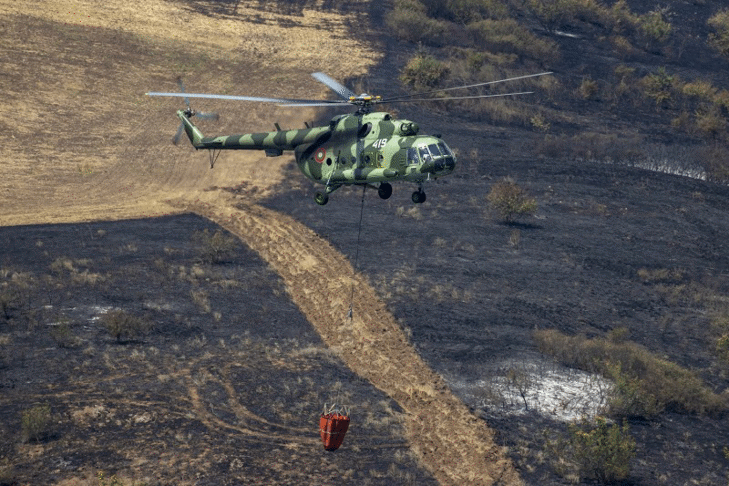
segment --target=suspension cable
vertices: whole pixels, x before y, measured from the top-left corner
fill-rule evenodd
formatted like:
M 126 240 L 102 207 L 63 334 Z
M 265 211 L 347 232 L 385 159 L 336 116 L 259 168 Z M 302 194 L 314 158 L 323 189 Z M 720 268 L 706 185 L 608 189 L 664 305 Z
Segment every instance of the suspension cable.
M 357 268 L 361 232 L 363 217 L 363 211 L 365 198 L 366 184 L 363 184 L 363 189 L 361 201 L 361 207 L 359 223 L 358 234 L 355 256 L 354 264 L 353 269 L 353 273 L 350 304 L 348 315 L 351 325 L 353 318 L 353 304 L 355 285 L 355 279 Z

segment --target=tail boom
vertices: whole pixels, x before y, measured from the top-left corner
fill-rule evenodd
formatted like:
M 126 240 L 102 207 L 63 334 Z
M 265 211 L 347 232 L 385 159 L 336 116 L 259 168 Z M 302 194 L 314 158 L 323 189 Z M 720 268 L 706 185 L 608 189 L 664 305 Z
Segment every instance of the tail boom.
M 291 130 L 255 133 L 210 137 L 205 137 L 199 129 L 189 120 L 193 113 L 179 110 L 176 115 L 181 119 L 186 133 L 192 144 L 196 149 L 259 150 L 274 151 L 295 150 L 298 145 L 309 144 L 319 141 L 330 132 L 329 127 L 317 127 L 299 130 Z

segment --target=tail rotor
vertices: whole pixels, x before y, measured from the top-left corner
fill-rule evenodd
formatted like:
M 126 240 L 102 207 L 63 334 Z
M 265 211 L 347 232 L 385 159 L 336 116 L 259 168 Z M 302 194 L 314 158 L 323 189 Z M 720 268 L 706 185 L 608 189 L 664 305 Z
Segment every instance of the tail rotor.
M 185 111 L 188 118 L 195 116 L 201 119 L 206 119 L 219 120 L 219 114 L 215 112 L 196 112 L 191 107 L 189 97 L 185 96 L 184 101 L 187 107 Z M 178 144 L 184 129 L 183 123 L 180 123 L 176 133 L 172 139 L 174 145 Z M 186 93 L 185 87 L 181 77 L 177 77 L 177 82 L 181 93 L 184 94 Z

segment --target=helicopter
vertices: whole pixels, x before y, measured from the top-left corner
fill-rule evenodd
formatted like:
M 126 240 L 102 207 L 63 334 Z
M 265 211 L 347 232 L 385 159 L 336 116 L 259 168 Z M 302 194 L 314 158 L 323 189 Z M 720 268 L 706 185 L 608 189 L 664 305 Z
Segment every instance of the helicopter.
M 547 72 L 514 77 L 505 79 L 386 98 L 365 93 L 358 95 L 326 74 L 318 72 L 311 75 L 336 93 L 340 100 L 310 100 L 197 93 L 186 93 L 182 81 L 178 79 L 181 92 L 147 92 L 148 96 L 184 97 L 187 108 L 176 112 L 181 124 L 173 141 L 177 142 L 183 130 L 196 150 L 209 149 L 211 169 L 221 150 L 263 150 L 268 157 L 282 156 L 285 151 L 293 151 L 297 165 L 306 177 L 325 186 L 323 191 L 315 192 L 315 202 L 320 205 L 326 205 L 331 193 L 345 185 L 362 185 L 376 189 L 380 198 L 387 199 L 392 195 L 392 181 L 405 181 L 415 183 L 418 187 L 411 197 L 413 203 L 420 204 L 426 200 L 423 184 L 452 173 L 456 166 L 456 156 L 439 135 L 422 135 L 418 123 L 404 119 L 396 119 L 388 112 L 373 112 L 372 108 L 377 104 L 484 98 L 524 95 L 533 92 L 520 92 L 450 97 L 442 97 L 443 92 L 490 85 L 551 74 Z M 192 121 L 193 116 L 201 118 L 216 118 L 217 114 L 196 112 L 190 108 L 190 98 L 201 98 L 272 103 L 286 107 L 340 107 L 354 106 L 357 110 L 352 114 L 335 115 L 327 125 L 314 127 L 306 123 L 306 129 L 283 130 L 275 123 L 276 131 L 206 137 Z

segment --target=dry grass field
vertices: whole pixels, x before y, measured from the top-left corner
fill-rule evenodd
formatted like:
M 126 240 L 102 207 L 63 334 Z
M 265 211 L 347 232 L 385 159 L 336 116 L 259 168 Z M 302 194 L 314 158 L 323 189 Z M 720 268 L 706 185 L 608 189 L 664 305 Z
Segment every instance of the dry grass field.
M 367 309 L 344 334 L 339 317 L 347 304 L 341 299 L 326 299 L 327 292 L 348 286 L 354 274 L 346 258 L 294 219 L 255 205 L 260 199 L 288 188 L 290 157 L 268 159 L 257 153 L 226 153 L 214 171 L 209 169 L 204 155 L 169 142 L 177 127 L 174 111 L 183 104 L 178 100 L 145 98 L 146 90 L 175 91 L 177 76 L 183 77 L 189 91 L 299 97 L 326 96 L 325 92 L 307 73 L 322 70 L 341 80 L 364 74 L 380 58 L 375 46 L 356 34 L 356 26 L 365 24 L 371 5 L 364 0 L 333 5 L 325 1 L 272 5 L 261 2 L 130 1 L 111 6 L 101 1 L 44 1 L 0 2 L 0 82 L 5 114 L 0 124 L 5 140 L 0 161 L 0 226 L 132 219 L 193 211 L 227 228 L 257 253 L 280 275 L 292 300 L 344 364 L 395 400 L 402 410 L 398 415 L 414 457 L 442 484 L 520 484 L 520 478 L 495 442 L 491 431 L 464 406 L 418 356 L 367 282 L 355 275 L 359 290 L 354 308 Z M 200 394 L 210 379 L 233 401 L 236 415 L 247 416 L 246 403 L 239 402 L 227 367 L 217 379 L 195 377 L 195 366 L 218 351 L 211 349 L 189 363 L 172 356 L 174 373 L 163 379 L 148 372 L 96 377 L 123 389 L 129 377 L 186 383 L 181 395 L 194 413 L 168 409 L 164 417 L 156 415 L 154 402 L 141 400 L 130 424 L 143 424 L 151 420 L 167 421 L 171 429 L 197 417 L 210 435 L 223 436 L 232 428 L 205 407 Z M 221 120 L 200 125 L 204 131 L 221 133 L 270 130 L 276 120 L 284 127 L 298 127 L 318 113 L 210 101 L 203 110 L 221 112 Z M 177 464 L 202 460 L 189 441 L 181 440 L 182 445 L 158 456 L 165 484 L 197 484 L 194 477 L 172 477 Z M 95 484 L 94 467 L 103 468 L 104 458 L 95 457 L 76 470 L 47 476 L 41 471 L 20 479 L 40 484 Z M 145 438 L 119 477 L 135 477 L 135 467 L 154 471 L 147 457 L 155 447 L 168 447 L 168 442 Z M 94 409 L 77 389 L 78 409 L 69 412 L 78 427 L 90 426 L 97 417 L 114 415 L 107 409 Z M 20 459 L 41 465 L 45 446 L 18 445 L 13 451 L 3 450 L 3 468 Z M 276 436 L 284 445 L 289 441 L 293 455 L 301 447 L 319 447 L 314 439 L 299 439 L 300 429 L 286 428 Z M 255 449 L 256 467 L 286 469 L 286 457 L 267 457 L 265 450 Z M 22 396 L 7 392 L 0 400 L 5 408 L 20 408 Z M 235 187 L 245 180 L 247 191 L 234 199 L 216 187 Z M 261 432 L 238 427 L 234 433 L 252 438 Z M 103 427 L 95 433 L 94 440 L 105 441 Z M 101 390 L 81 381 L 78 389 Z M 254 471 L 245 481 L 257 485 Z

